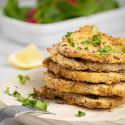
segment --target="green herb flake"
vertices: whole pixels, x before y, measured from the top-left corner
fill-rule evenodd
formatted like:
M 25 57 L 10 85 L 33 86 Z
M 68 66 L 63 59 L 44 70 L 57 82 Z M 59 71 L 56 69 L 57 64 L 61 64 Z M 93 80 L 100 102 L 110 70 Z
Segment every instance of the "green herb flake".
M 93 35 L 92 39 L 94 47 L 95 46 L 96 47 L 100 45 L 101 43 L 102 37 L 99 35 Z
M 5 93 L 10 96 L 11 96 L 10 89 L 9 87 L 6 87 Z
M 83 48 L 86 50 L 89 50 L 89 48 L 87 47 Z
M 30 80 L 29 76 L 26 76 L 19 74 L 18 77 L 21 85 L 22 83 L 23 85 L 29 80 Z
M 22 96 L 18 91 L 14 91 L 11 95 L 10 90 L 8 86 L 5 91 L 5 92 L 7 95 L 15 97 L 17 100 L 18 101 L 22 103 L 22 106 L 29 106 L 35 108 L 39 110 L 45 110 L 45 112 L 48 108 L 48 102 L 42 101 L 40 100 L 30 99 L 31 95 L 32 95 L 33 98 L 34 96 L 33 92 L 32 94 L 30 94 L 29 93 L 30 97 L 28 96 L 27 98 Z
M 105 46 L 97 51 L 101 52 L 99 53 L 107 53 L 111 51 L 112 50 L 110 46 L 108 45 Z
M 72 47 L 75 47 L 76 46 L 76 42 L 73 40 L 75 39 L 69 38 L 69 42 Z
M 15 97 L 20 97 L 21 95 L 19 92 L 15 91 L 14 92 L 12 95 Z
M 99 28 L 97 26 L 93 26 L 92 31 L 92 33 L 97 34 L 99 32 Z
M 36 100 L 32 100 L 28 98 L 23 98 L 25 99 L 21 98 L 23 99 L 19 101 L 22 103 L 23 106 L 35 107 L 34 106 L 36 102 Z
M 90 40 L 86 40 L 81 43 L 83 44 L 89 44 L 93 42 Z
M 73 32 L 66 32 L 68 33 L 64 36 L 66 37 L 70 37 L 72 33 Z
M 80 47 L 80 45 L 79 47 L 73 38 L 69 38 L 69 42 L 71 46 L 78 50 L 82 49 Z
M 36 93 L 32 93 L 28 94 L 28 98 L 29 97 L 35 98 L 38 97 L 38 94 Z
M 39 100 L 37 100 L 34 106 L 36 108 L 40 110 L 47 110 L 48 106 L 48 102 L 43 102 Z
M 22 96 L 18 96 L 17 98 L 16 96 L 17 101 L 21 102 L 23 106 L 24 100 L 28 99 Z
M 86 115 L 86 113 L 81 111 L 78 111 L 76 115 L 74 116 L 79 117 L 81 117 Z

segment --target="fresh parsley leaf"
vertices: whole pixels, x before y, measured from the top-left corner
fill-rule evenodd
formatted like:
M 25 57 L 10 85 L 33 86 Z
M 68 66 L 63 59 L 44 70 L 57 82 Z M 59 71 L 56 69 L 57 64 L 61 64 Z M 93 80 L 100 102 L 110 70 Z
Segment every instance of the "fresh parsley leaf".
M 90 40 L 86 40 L 81 43 L 85 44 L 89 44 L 93 42 Z
M 92 39 L 90 40 L 86 40 L 81 43 L 84 44 L 93 44 L 95 47 L 100 45 L 101 43 L 102 38 L 101 37 L 100 35 L 93 35 Z
M 73 32 L 66 32 L 68 33 L 64 36 L 66 37 L 70 37 L 72 33 Z
M 48 108 L 48 102 L 46 102 L 39 100 L 35 100 L 27 98 L 25 98 L 23 97 L 22 99 L 22 96 L 20 101 L 19 99 L 17 100 L 21 102 L 23 106 L 28 106 L 41 110 L 47 110 Z
M 86 50 L 89 50 L 89 48 L 87 47 L 83 48 Z
M 18 76 L 20 83 L 20 84 L 24 84 L 28 81 L 26 80 L 30 80 L 29 76 L 25 76 L 20 74 L 19 76 L 18 74 Z
M 48 102 L 43 102 L 39 100 L 37 100 L 34 106 L 36 108 L 40 110 L 47 110 L 48 106 Z
M 34 106 L 36 102 L 36 100 L 32 100 L 28 98 L 25 98 L 25 99 L 21 101 L 23 106 L 27 106 L 34 107 Z
M 97 51 L 101 52 L 99 53 L 107 53 L 111 51 L 112 50 L 110 46 L 108 45 L 105 46 Z
M 78 111 L 76 115 L 74 116 L 79 117 L 81 117 L 86 115 L 86 113 L 81 111 Z
M 95 41 L 101 41 L 101 39 L 102 39 L 100 35 L 99 34 L 97 35 L 93 35 L 92 40 Z
M 11 96 L 10 89 L 9 87 L 6 87 L 5 93 L 10 96 Z
M 47 110 L 48 106 L 48 102 L 45 102 L 40 100 L 30 99 L 29 96 L 27 98 L 22 96 L 18 91 L 14 91 L 11 95 L 9 87 L 7 87 L 5 92 L 7 95 L 15 97 L 18 101 L 22 103 L 23 106 L 28 106 L 41 110 Z M 33 97 L 33 94 L 28 94 L 31 96 L 32 95 Z
M 20 97 L 21 95 L 19 92 L 15 91 L 14 92 L 12 95 L 15 97 Z
M 17 101 L 21 102 L 25 102 L 24 101 L 26 98 L 22 96 L 18 96 L 17 98 L 16 96 Z M 23 104 L 22 103 L 22 105 L 23 105 Z
M 79 47 L 81 46 L 78 46 L 76 42 L 73 40 L 75 39 L 69 38 L 69 42 L 71 46 L 78 50 L 82 49 Z
M 69 42 L 72 47 L 75 47 L 76 46 L 76 42 L 73 40 L 75 39 L 69 38 Z
M 32 93 L 28 94 L 28 98 L 29 97 L 35 98 L 38 97 L 38 94 L 36 93 Z
M 95 47 L 100 45 L 101 43 L 102 38 L 99 34 L 97 35 L 93 35 L 92 39 L 93 43 L 93 44 Z

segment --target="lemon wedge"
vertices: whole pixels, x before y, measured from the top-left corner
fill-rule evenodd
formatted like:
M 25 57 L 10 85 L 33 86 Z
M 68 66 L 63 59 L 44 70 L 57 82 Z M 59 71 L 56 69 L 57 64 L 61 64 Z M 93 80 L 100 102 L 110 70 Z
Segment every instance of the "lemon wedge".
M 42 62 L 44 58 L 39 48 L 38 48 L 33 44 L 30 45 L 23 49 L 22 50 L 10 55 L 8 58 L 8 62 L 12 65 L 18 68 L 23 69 L 30 69 L 40 67 L 42 66 Z

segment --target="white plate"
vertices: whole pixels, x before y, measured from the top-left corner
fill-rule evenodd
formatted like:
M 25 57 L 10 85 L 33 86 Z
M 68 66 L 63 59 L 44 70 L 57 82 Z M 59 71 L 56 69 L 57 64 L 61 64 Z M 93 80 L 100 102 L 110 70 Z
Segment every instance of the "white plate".
M 125 106 L 119 107 L 114 109 L 110 112 L 106 110 L 91 110 L 81 107 L 64 104 L 58 104 L 53 101 L 49 101 L 49 106 L 48 110 L 56 114 L 56 116 L 52 115 L 43 115 L 39 116 L 28 114 L 23 115 L 17 118 L 17 120 L 24 124 L 29 125 L 71 125 L 89 125 L 93 124 L 100 125 L 123 125 L 125 124 Z M 40 88 L 43 83 L 42 81 L 44 69 L 36 69 L 34 70 L 23 73 L 25 74 L 25 73 L 30 77 L 30 81 L 25 85 L 20 85 L 17 76 L 18 74 L 14 77 L 9 80 L 5 81 L 0 87 L 0 101 L 1 99 L 3 103 L 8 106 L 10 105 L 21 104 L 15 100 L 15 98 L 9 96 L 4 93 L 6 87 L 9 86 L 11 90 L 11 91 L 18 90 L 21 94 L 25 96 L 33 90 L 33 87 L 38 88 Z M 78 118 L 79 117 L 74 117 L 78 110 L 86 112 L 86 115 L 87 116 Z

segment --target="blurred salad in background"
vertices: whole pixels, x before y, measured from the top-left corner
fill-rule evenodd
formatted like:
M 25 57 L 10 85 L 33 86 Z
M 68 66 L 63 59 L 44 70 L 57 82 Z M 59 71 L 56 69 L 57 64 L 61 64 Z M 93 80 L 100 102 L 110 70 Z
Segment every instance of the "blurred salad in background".
M 113 9 L 120 7 L 119 6 L 118 2 L 114 0 L 37 0 L 37 1 L 34 7 L 28 6 L 20 6 L 19 4 L 19 0 L 8 0 L 4 8 L 4 14 L 9 17 L 24 21 L 32 23 L 41 23 L 43 24 L 56 22 L 73 18 L 78 17 L 84 16 L 88 16 L 96 13 L 105 11 Z

